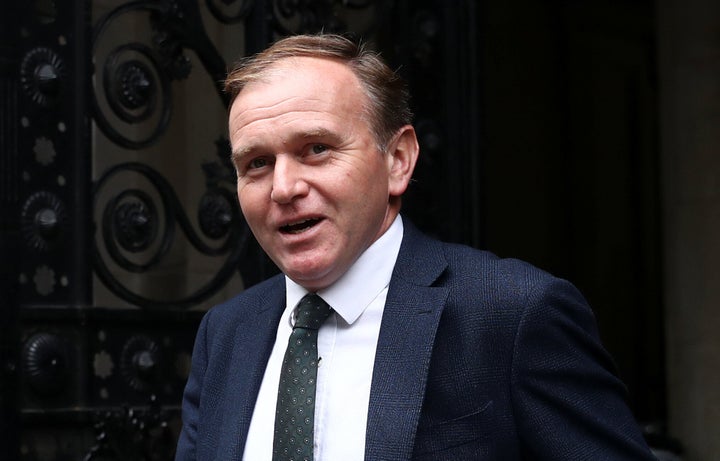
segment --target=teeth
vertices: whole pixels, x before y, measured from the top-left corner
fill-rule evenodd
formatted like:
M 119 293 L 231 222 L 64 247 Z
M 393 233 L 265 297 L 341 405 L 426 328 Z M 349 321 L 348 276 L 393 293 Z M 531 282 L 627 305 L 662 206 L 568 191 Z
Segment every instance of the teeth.
M 306 219 L 301 221 L 283 226 L 282 226 L 281 230 L 286 233 L 297 234 L 302 232 L 313 225 L 318 220 L 314 219 Z

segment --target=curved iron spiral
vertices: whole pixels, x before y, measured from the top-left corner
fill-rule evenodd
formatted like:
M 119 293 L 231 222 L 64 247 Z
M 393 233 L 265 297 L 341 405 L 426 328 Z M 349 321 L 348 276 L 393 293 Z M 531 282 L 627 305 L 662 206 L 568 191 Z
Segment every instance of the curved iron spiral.
M 184 298 L 168 300 L 150 299 L 132 291 L 113 276 L 99 250 L 97 238 L 93 242 L 94 267 L 99 277 L 108 288 L 120 298 L 143 307 L 187 307 L 209 298 L 229 280 L 237 268 L 250 231 L 241 216 L 230 191 L 220 186 L 211 186 L 206 194 L 215 208 L 203 210 L 209 202 L 202 200 L 198 214 L 204 216 L 200 222 L 201 231 L 209 238 L 216 240 L 224 238 L 223 243 L 218 246 L 208 245 L 197 233 L 186 214 L 179 199 L 168 182 L 160 173 L 148 166 L 137 162 L 118 164 L 105 172 L 95 185 L 93 197 L 99 197 L 98 193 L 112 177 L 122 172 L 133 172 L 146 178 L 160 197 L 164 230 L 160 231 L 160 216 L 151 195 L 138 189 L 126 189 L 113 196 L 104 206 L 101 227 L 102 240 L 109 256 L 113 262 L 128 272 L 143 273 L 157 266 L 172 245 L 176 235 L 174 226 L 178 225 L 187 239 L 197 251 L 208 256 L 218 256 L 227 255 L 223 265 L 209 282 Z M 156 249 L 143 263 L 133 262 L 124 253 L 138 253 L 150 249 L 154 243 Z M 225 205 L 218 208 L 217 200 L 222 200 Z

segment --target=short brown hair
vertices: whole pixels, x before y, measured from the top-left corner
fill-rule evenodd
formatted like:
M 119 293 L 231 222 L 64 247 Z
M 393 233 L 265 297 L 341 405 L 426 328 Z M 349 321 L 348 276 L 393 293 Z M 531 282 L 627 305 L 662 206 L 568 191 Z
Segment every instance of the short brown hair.
M 387 145 L 398 129 L 412 122 L 412 113 L 409 106 L 409 93 L 403 79 L 395 72 L 374 52 L 367 50 L 363 43 L 357 43 L 343 36 L 334 34 L 319 34 L 315 35 L 296 35 L 281 39 L 265 50 L 255 55 L 241 59 L 229 73 L 225 81 L 225 90 L 230 96 L 231 103 L 247 84 L 263 78 L 267 69 L 282 59 L 294 57 L 311 57 L 337 60 L 347 65 L 360 81 L 368 100 L 368 105 L 365 109 L 374 138 L 380 149 L 384 151 Z

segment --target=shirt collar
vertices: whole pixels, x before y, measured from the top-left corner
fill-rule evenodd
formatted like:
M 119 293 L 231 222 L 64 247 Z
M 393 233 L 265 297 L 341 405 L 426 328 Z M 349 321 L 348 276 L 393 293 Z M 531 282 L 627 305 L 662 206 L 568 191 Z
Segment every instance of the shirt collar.
M 386 232 L 364 251 L 353 265 L 332 285 L 317 292 L 349 325 L 356 321 L 367 307 L 389 284 L 402 241 L 403 229 L 402 219 L 398 215 Z M 287 306 L 292 309 L 308 291 L 286 276 L 286 286 Z

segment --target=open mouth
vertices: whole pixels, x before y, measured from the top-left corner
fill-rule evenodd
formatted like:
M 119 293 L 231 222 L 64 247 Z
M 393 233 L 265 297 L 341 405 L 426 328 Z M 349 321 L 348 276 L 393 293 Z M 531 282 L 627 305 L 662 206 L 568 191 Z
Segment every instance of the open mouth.
M 290 234 L 298 234 L 303 232 L 313 227 L 322 220 L 318 218 L 312 218 L 308 219 L 286 225 L 280 227 L 280 232 Z

